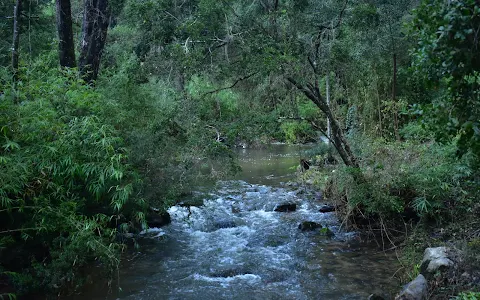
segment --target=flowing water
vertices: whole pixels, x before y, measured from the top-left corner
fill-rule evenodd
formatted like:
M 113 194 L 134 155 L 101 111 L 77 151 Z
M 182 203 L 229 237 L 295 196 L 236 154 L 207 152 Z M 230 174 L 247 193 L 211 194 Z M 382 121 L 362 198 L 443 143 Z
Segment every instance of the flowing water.
M 299 160 L 299 147 L 278 145 L 265 150 L 246 150 L 239 153 L 243 173 L 233 180 L 220 182 L 206 197 L 204 206 L 187 208 L 176 206 L 171 208 L 172 224 L 160 229 L 151 229 L 147 234 L 146 242 L 138 251 L 127 256 L 120 271 L 120 292 L 105 296 L 106 291 L 94 291 L 84 294 L 81 299 L 194 299 L 366 299 L 371 293 L 380 291 L 384 293 L 396 288 L 396 280 L 391 278 L 397 267 L 395 258 L 357 241 L 356 234 L 340 230 L 340 224 L 333 213 L 321 213 L 317 211 L 322 204 L 306 194 L 281 185 L 292 178 Z M 301 232 L 297 226 L 303 221 L 314 221 L 328 227 L 335 233 L 335 237 L 326 237 L 321 231 Z M 293 201 L 298 205 L 295 212 L 274 212 L 275 205 Z

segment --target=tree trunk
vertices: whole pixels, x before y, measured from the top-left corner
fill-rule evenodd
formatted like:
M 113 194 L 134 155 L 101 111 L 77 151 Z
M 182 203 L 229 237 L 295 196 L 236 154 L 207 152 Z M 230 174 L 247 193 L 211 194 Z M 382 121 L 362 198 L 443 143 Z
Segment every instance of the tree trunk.
M 79 60 L 79 69 L 80 75 L 87 83 L 92 84 L 97 79 L 101 57 L 106 40 L 110 16 L 110 10 L 108 4 L 108 0 L 85 0 L 84 13 L 82 28 L 82 38 L 80 55 Z
M 330 106 L 330 89 L 329 78 L 329 74 L 327 74 L 326 79 L 326 103 L 329 108 Z M 327 136 L 328 142 L 326 143 L 330 144 L 331 132 L 331 127 L 330 120 L 331 119 L 327 118 Z
M 60 65 L 63 67 L 69 67 L 71 68 L 76 66 L 75 58 L 75 54 L 73 34 L 72 20 L 71 11 L 71 5 L 70 0 L 56 0 L 56 6 L 57 28 L 59 40 L 59 55 Z
M 21 6 L 21 0 L 16 0 L 16 3 L 14 7 L 13 35 L 12 52 L 12 61 L 11 59 L 13 77 L 13 81 L 14 87 L 18 80 L 19 64 L 19 44 L 20 36 L 19 25 L 19 21 Z
M 353 154 L 349 145 L 345 138 L 340 126 L 337 121 L 334 117 L 332 112 L 326 101 L 320 93 L 317 82 L 315 85 L 310 84 L 304 85 L 289 77 L 286 79 L 290 82 L 301 91 L 323 112 L 330 121 L 331 125 L 331 136 L 330 140 L 340 156 L 345 165 L 350 167 L 359 168 L 359 164 L 357 158 Z M 360 179 L 361 176 L 356 176 Z
M 399 131 L 398 113 L 398 109 L 396 101 L 396 97 L 397 75 L 397 58 L 395 52 L 393 55 L 393 74 L 392 95 L 393 106 L 394 122 L 394 131 L 396 139 L 398 142 L 400 140 Z

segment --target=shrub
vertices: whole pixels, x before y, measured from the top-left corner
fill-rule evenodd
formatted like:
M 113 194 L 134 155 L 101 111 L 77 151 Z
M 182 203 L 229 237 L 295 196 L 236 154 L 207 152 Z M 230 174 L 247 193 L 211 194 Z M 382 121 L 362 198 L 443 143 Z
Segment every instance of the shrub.
M 416 215 L 439 220 L 443 217 L 448 217 L 448 209 L 455 205 L 467 207 L 473 198 L 466 183 L 473 180 L 472 167 L 468 159 L 456 159 L 454 154 L 456 150 L 455 145 L 441 145 L 434 143 L 398 142 L 386 143 L 380 140 L 371 140 L 364 137 L 355 142 L 354 148 L 361 158 L 361 170 L 350 169 L 343 167 L 337 172 L 333 174 L 332 185 L 336 197 L 347 203 L 350 209 L 358 208 L 365 214 L 371 216 L 379 216 L 386 219 L 398 218 L 400 216 L 410 218 Z M 363 181 L 354 180 L 354 172 L 362 172 Z
M 311 141 L 315 141 L 316 134 L 313 130 L 311 126 L 306 121 L 294 122 L 287 121 L 282 123 L 280 127 L 285 135 L 285 140 L 289 143 L 303 143 Z
M 128 151 L 117 130 L 99 118 L 101 95 L 79 81 L 68 71 L 61 74 L 40 64 L 22 79 L 16 94 L 16 104 L 13 100 L 13 91 L 7 86 L 0 107 L 0 237 L 8 251 L 4 251 L 0 261 L 18 292 L 27 293 L 37 289 L 46 289 L 58 294 L 66 289 L 76 289 L 81 283 L 81 271 L 93 262 L 102 263 L 106 270 L 112 275 L 119 262 L 118 252 L 120 245 L 115 242 L 117 220 L 133 220 L 138 223 L 144 222 L 143 214 L 146 204 L 141 198 L 134 196 L 139 184 L 138 176 L 128 163 Z

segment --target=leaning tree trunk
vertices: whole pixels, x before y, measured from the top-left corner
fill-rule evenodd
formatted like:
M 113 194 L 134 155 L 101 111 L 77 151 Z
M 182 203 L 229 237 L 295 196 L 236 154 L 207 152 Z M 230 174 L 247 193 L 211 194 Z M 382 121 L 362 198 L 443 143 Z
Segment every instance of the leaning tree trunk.
M 307 96 L 326 116 L 330 121 L 331 131 L 331 135 L 330 139 L 333 145 L 339 154 L 341 158 L 345 165 L 350 167 L 359 168 L 359 164 L 357 159 L 354 155 L 347 141 L 344 136 L 343 132 L 338 122 L 334 117 L 329 105 L 327 103 L 323 96 L 321 95 L 318 87 L 318 83 L 316 81 L 315 85 L 309 84 L 305 86 L 292 78 L 286 78 L 290 82 Z
M 102 54 L 106 40 L 110 14 L 110 10 L 108 4 L 108 0 L 85 0 L 83 24 L 82 25 L 82 35 L 81 48 L 79 60 L 79 68 L 80 76 L 88 83 L 92 85 L 97 78 Z
M 330 106 L 330 90 L 329 75 L 327 72 L 326 81 L 326 104 L 329 108 Z M 327 118 L 327 138 L 328 144 L 330 144 L 331 130 L 330 118 Z
M 14 7 L 13 26 L 13 32 L 12 55 L 12 60 L 11 60 L 13 76 L 13 81 L 14 87 L 18 80 L 19 64 L 19 42 L 20 36 L 19 25 L 19 21 L 21 5 L 21 0 L 16 0 L 16 3 Z
M 57 28 L 59 40 L 59 55 L 60 65 L 63 67 L 69 67 L 71 68 L 76 66 L 73 33 L 72 21 L 71 10 L 71 5 L 70 0 L 56 0 L 56 6 Z

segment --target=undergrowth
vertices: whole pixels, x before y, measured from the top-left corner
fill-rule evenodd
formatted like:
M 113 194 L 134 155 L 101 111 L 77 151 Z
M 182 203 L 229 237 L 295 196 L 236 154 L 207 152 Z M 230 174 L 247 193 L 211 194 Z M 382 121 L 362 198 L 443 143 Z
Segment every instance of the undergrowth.
M 39 63 L 23 77 L 15 92 L 6 85 L 0 100 L 0 223 L 1 264 L 5 272 L 1 279 L 2 283 L 13 288 L 15 293 L 22 295 L 45 290 L 59 294 L 77 289 L 84 282 L 81 274 L 88 265 L 99 264 L 112 279 L 119 264 L 119 252 L 122 246 L 115 242 L 117 227 L 123 221 L 131 220 L 139 224 L 144 223 L 145 201 L 136 195 L 141 182 L 136 172 L 128 162 L 129 153 L 122 138 L 114 127 L 102 121 L 98 116 L 101 106 L 101 95 L 79 81 L 74 74 L 67 71 L 60 73 L 55 69 L 48 68 L 44 63 Z
M 357 137 L 352 144 L 357 157 L 361 158 L 361 169 L 354 169 L 339 165 L 328 165 L 323 158 L 328 155 L 328 147 L 323 146 L 314 153 L 320 167 L 305 174 L 317 188 L 323 190 L 326 198 L 337 206 L 337 212 L 343 221 L 343 226 L 351 226 L 371 235 L 383 250 L 395 250 L 399 258 L 401 267 L 395 274 L 403 282 L 407 282 L 415 278 L 419 273 L 419 267 L 425 248 L 430 247 L 446 246 L 458 249 L 458 263 L 447 279 L 431 283 L 431 292 L 436 294 L 438 299 L 446 299 L 465 291 L 457 299 L 467 299 L 474 294 L 465 292 L 480 287 L 478 268 L 480 264 L 479 250 L 480 230 L 480 223 L 477 216 L 480 211 L 478 181 L 479 175 L 475 157 L 470 153 L 458 158 L 455 144 L 440 144 L 429 140 L 393 142 Z

